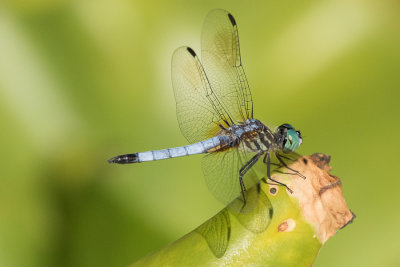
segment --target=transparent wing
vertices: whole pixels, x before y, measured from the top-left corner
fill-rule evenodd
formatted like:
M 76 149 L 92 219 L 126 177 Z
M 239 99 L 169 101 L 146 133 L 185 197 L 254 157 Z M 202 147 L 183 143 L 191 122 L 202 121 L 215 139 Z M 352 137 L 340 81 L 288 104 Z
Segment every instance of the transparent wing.
M 236 206 L 240 205 L 240 198 L 234 201 L 227 207 L 231 212 L 243 226 L 254 233 L 260 233 L 266 230 L 268 226 L 271 221 L 273 214 L 273 208 L 271 203 L 268 197 L 260 187 L 260 183 L 248 190 L 246 194 L 249 203 L 252 208 L 249 212 L 237 212 Z
M 235 122 L 242 122 L 249 118 L 253 118 L 253 103 L 250 88 L 242 65 L 239 42 L 238 30 L 236 22 L 233 16 L 225 10 L 218 9 L 210 12 L 207 16 L 203 25 L 201 40 L 201 50 L 202 62 L 205 68 L 211 85 L 219 98 Z
M 271 221 L 273 214 L 273 208 L 270 201 L 265 193 L 260 189 L 260 185 L 258 183 L 257 185 L 249 189 L 247 193 L 248 199 L 253 205 L 254 203 L 252 211 L 247 213 L 237 212 L 231 208 L 236 204 L 240 204 L 240 199 L 237 199 L 215 216 L 204 223 L 195 230 L 198 233 L 205 239 L 210 249 L 217 258 L 221 258 L 225 253 L 228 247 L 230 239 L 231 227 L 229 212 L 236 218 L 242 226 L 254 233 L 260 233 L 266 230 Z
M 268 198 L 260 188 L 259 180 L 255 172 L 252 168 L 245 174 L 243 178 L 246 189 L 245 195 L 246 201 L 245 206 L 241 193 L 241 189 L 239 181 L 239 170 L 255 153 L 245 153 L 238 149 L 231 149 L 226 151 L 213 153 L 205 156 L 202 163 L 203 170 L 206 182 L 210 190 L 218 200 L 227 205 L 228 209 L 238 220 L 245 228 L 255 233 L 260 233 L 266 229 L 270 222 L 272 214 L 272 206 Z M 221 244 L 222 241 L 216 243 Z
M 231 229 L 230 218 L 227 209 L 223 209 L 222 211 L 198 227 L 195 231 L 202 235 L 206 241 L 210 249 L 214 254 L 218 258 L 222 257 L 225 253 L 227 249 L 229 242 Z
M 222 152 L 214 152 L 203 157 L 202 163 L 202 167 L 207 186 L 212 193 L 218 200 L 224 204 L 229 204 L 235 199 L 241 196 L 241 188 L 239 180 L 239 172 L 241 168 L 256 153 L 245 153 L 238 149 L 229 149 Z M 253 169 L 249 169 L 243 178 L 246 189 L 253 187 L 259 180 Z M 237 210 L 241 210 L 244 205 L 237 205 Z M 251 205 L 246 205 L 246 210 L 251 210 Z
M 187 140 L 191 143 L 198 142 L 207 139 L 216 135 L 221 131 L 220 124 L 228 128 L 231 120 L 226 110 L 221 104 L 218 98 L 210 84 L 198 57 L 192 49 L 188 47 L 180 47 L 174 53 L 172 59 L 172 82 L 175 96 L 177 117 L 181 131 Z

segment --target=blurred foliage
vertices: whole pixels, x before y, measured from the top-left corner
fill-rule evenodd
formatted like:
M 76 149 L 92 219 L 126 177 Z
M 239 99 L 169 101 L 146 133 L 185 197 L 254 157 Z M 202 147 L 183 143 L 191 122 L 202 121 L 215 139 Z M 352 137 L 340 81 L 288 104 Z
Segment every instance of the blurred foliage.
M 179 131 L 175 116 L 175 107 L 170 79 L 170 59 L 174 49 L 182 45 L 189 45 L 199 52 L 201 25 L 206 13 L 214 8 L 223 8 L 232 12 L 238 21 L 243 59 L 254 97 L 256 117 L 273 126 L 289 121 L 304 134 L 303 154 L 322 152 L 332 155 L 333 173 L 341 178 L 349 206 L 358 215 L 355 223 L 347 227 L 325 245 L 314 266 L 400 266 L 400 235 L 397 190 L 400 184 L 396 170 L 400 111 L 400 2 L 391 0 L 267 1 L 185 1 L 83 0 L 79 1 L 55 0 L 3 0 L 0 4 L 0 147 L 0 266 L 123 266 L 191 231 L 223 207 L 208 192 L 202 177 L 199 156 L 130 166 L 110 166 L 105 162 L 109 157 L 119 154 L 187 144 Z

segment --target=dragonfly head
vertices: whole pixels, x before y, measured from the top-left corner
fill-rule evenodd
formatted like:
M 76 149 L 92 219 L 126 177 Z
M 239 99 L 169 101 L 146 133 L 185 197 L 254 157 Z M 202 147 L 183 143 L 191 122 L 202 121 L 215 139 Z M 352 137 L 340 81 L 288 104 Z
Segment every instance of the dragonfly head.
M 276 133 L 277 138 L 281 148 L 284 153 L 289 153 L 293 152 L 301 145 L 302 141 L 302 137 L 300 131 L 296 131 L 294 127 L 289 124 L 283 124 L 277 128 Z

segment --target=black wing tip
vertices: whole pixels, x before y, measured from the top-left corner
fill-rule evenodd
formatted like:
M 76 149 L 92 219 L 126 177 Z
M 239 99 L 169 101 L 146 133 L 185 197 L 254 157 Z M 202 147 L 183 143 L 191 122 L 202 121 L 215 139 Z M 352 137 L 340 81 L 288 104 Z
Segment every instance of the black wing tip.
M 230 13 L 228 13 L 228 17 L 232 25 L 232 26 L 236 26 L 237 25 L 235 20 L 232 14 Z
M 187 46 L 187 51 L 194 57 L 196 57 L 196 54 L 192 48 L 188 47 Z

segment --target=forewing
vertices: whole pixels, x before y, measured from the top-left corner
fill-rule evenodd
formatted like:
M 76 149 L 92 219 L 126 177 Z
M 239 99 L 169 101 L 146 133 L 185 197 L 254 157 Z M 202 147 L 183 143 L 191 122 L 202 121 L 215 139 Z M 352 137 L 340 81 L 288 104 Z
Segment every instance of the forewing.
M 202 62 L 205 68 L 211 84 L 215 92 L 235 122 L 243 122 L 247 119 L 253 117 L 253 103 L 250 89 L 242 64 L 240 52 L 238 29 L 234 17 L 226 11 L 221 9 L 217 9 L 210 12 L 207 16 L 203 25 L 201 41 Z
M 229 120 L 229 116 L 222 106 L 217 97 L 213 91 L 199 59 L 193 50 L 188 47 L 180 47 L 174 53 L 172 59 L 172 81 L 176 103 L 176 111 L 179 124 L 182 133 L 189 142 L 193 143 L 210 138 L 218 134 L 221 129 L 219 125 L 227 126 L 226 122 Z

